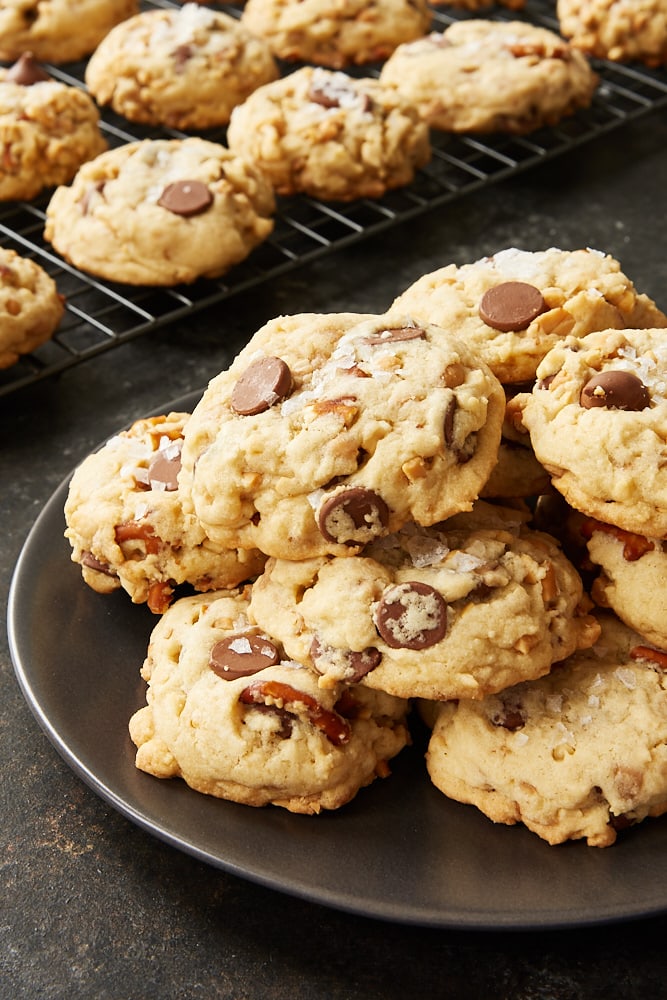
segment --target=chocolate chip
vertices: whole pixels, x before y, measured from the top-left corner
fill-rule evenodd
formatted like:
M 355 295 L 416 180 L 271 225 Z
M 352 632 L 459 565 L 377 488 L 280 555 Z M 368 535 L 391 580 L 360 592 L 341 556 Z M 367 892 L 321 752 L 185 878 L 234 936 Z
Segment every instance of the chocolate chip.
M 511 732 L 517 731 L 525 726 L 525 719 L 519 707 L 515 706 L 505 705 L 501 711 L 494 714 L 490 721 L 494 726 L 501 727 Z
M 238 379 L 231 394 L 230 404 L 232 409 L 240 415 L 255 415 L 265 411 L 288 395 L 292 388 L 292 376 L 288 366 L 281 358 L 266 356 L 255 360 Z
M 453 433 L 454 429 L 454 419 L 457 407 L 456 401 L 453 397 L 449 402 L 445 411 L 444 424 L 444 439 L 445 443 L 449 448 L 453 443 L 454 437 Z
M 413 581 L 395 585 L 387 590 L 380 601 L 375 614 L 375 624 L 382 638 L 391 648 L 404 648 L 418 650 L 433 646 L 444 638 L 447 628 L 447 606 L 441 594 L 430 585 L 417 581 Z
M 226 637 L 215 644 L 210 652 L 209 666 L 221 678 L 231 680 L 251 675 L 279 662 L 278 650 L 272 642 L 260 636 L 249 634 L 240 634 Z
M 368 335 L 365 339 L 366 343 L 373 345 L 395 342 L 399 342 L 425 338 L 426 334 L 424 329 L 416 326 L 406 326 L 380 330 Z
M 580 395 L 580 405 L 585 408 L 605 407 L 611 409 L 618 409 L 626 411 L 640 411 L 650 406 L 650 395 L 642 381 L 634 373 L 618 370 L 611 370 L 594 375 L 584 386 Z
M 31 52 L 25 52 L 21 56 L 8 70 L 5 77 L 5 82 L 11 82 L 25 86 L 30 86 L 36 83 L 52 80 L 52 78 L 45 70 L 40 63 L 35 60 Z
M 372 109 L 372 101 L 369 95 L 359 92 L 350 84 L 345 81 L 341 83 L 337 80 L 328 79 L 320 82 L 316 81 L 311 82 L 307 95 L 308 100 L 328 109 L 344 106 L 349 107 L 354 104 L 359 106 L 364 113 Z
M 479 315 L 486 324 L 499 331 L 506 332 L 523 330 L 539 315 L 548 308 L 539 290 L 528 283 L 517 281 L 508 281 L 488 289 L 482 297 L 479 308 Z
M 111 568 L 109 564 L 98 559 L 89 551 L 84 551 L 81 560 L 82 565 L 95 571 L 113 577 L 118 576 Z
M 181 466 L 180 448 L 174 448 L 175 454 L 170 454 L 169 449 L 157 452 L 148 466 L 148 479 L 152 488 L 154 483 L 161 484 L 166 491 L 174 491 L 178 489 L 178 476 Z
M 360 651 L 335 649 L 331 647 L 323 646 L 317 637 L 314 637 L 311 644 L 310 651 L 315 667 L 321 673 L 326 672 L 326 667 L 342 660 L 345 665 L 345 681 L 356 683 L 378 666 L 382 659 L 382 655 L 376 647 L 369 647 Z
M 203 213 L 213 203 L 213 195 L 205 184 L 197 180 L 184 180 L 167 184 L 158 200 L 158 205 L 177 215 L 188 217 Z
M 343 543 L 352 542 L 363 542 L 382 534 L 388 523 L 389 513 L 386 503 L 378 494 L 371 490 L 361 487 L 352 487 L 327 498 L 320 508 L 318 519 L 319 528 L 326 541 Z

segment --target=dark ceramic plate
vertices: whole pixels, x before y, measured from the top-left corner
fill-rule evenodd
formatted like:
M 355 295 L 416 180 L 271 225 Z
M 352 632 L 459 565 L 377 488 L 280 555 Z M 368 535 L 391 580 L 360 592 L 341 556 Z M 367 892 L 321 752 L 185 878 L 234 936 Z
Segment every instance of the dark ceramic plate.
M 314 817 L 296 816 L 278 808 L 255 809 L 197 794 L 178 780 L 161 781 L 136 770 L 127 725 L 130 715 L 144 703 L 144 685 L 138 674 L 155 619 L 144 607 L 132 605 L 122 591 L 109 596 L 97 595 L 84 584 L 63 535 L 66 482 L 55 492 L 31 531 L 15 569 L 9 600 L 8 631 L 17 678 L 31 709 L 51 741 L 73 770 L 98 794 L 129 819 L 175 847 L 217 867 L 275 889 L 342 910 L 386 920 L 436 927 L 485 930 L 557 928 L 598 924 L 656 914 L 667 909 L 667 818 L 649 821 L 625 832 L 611 849 L 593 849 L 580 842 L 551 847 L 521 827 L 495 826 L 474 808 L 448 801 L 430 783 L 423 764 L 423 745 L 417 743 L 394 760 L 392 776 L 361 791 L 353 802 L 338 811 Z M 191 411 L 200 393 L 170 403 L 168 408 Z

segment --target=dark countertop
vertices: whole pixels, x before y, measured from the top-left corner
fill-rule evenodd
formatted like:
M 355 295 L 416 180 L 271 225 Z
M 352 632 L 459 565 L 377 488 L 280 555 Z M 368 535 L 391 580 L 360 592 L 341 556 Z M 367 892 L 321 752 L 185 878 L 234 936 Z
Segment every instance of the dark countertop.
M 229 998 L 235 1000 L 310 998 L 489 997 L 518 1000 L 581 1000 L 613 996 L 629 1000 L 665 997 L 667 916 L 584 928 L 513 932 L 465 931 L 404 926 L 338 911 L 263 887 L 207 865 L 149 835 L 96 796 L 64 763 L 37 725 L 16 683 L 6 641 L 3 637 L 0 708 L 2 833 L 0 889 L 0 998 Z M 468 196 L 382 235 L 310 264 L 251 293 L 245 293 L 194 317 L 186 328 L 169 328 L 138 339 L 49 381 L 0 400 L 0 551 L 3 565 L 2 598 L 5 607 L 11 570 L 32 524 L 47 499 L 80 459 L 120 426 L 207 382 L 257 327 L 276 314 L 309 311 L 381 311 L 417 276 L 449 262 L 464 263 L 511 245 L 527 249 L 595 247 L 615 255 L 640 290 L 667 304 L 666 231 L 667 122 L 663 113 L 619 129 L 552 162 Z

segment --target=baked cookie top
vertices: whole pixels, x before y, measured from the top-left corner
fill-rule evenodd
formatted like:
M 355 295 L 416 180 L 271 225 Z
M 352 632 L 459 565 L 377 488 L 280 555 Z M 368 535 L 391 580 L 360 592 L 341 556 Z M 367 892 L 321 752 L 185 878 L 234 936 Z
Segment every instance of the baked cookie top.
M 33 350 L 50 338 L 59 325 L 64 313 L 64 297 L 59 294 L 55 282 L 40 265 L 10 249 L 0 247 L 0 369 L 8 368 L 19 360 L 20 356 Z
M 667 811 L 667 676 L 664 655 L 643 645 L 642 639 L 611 615 L 603 615 L 601 637 L 592 649 L 579 652 L 540 680 L 524 683 L 478 702 L 451 702 L 440 706 L 427 753 L 427 767 L 434 784 L 452 799 L 474 804 L 495 822 L 513 824 L 520 822 L 551 844 L 585 837 L 589 846 L 603 847 L 614 843 L 618 830 Z
M 463 513 L 428 529 L 409 524 L 393 535 L 368 545 L 361 555 L 351 558 L 325 557 L 297 562 L 271 559 L 252 590 L 251 607 L 254 620 L 281 640 L 288 654 L 320 672 L 322 688 L 341 681 L 355 682 L 405 698 L 480 698 L 526 679 L 539 677 L 574 650 L 591 645 L 600 632 L 595 620 L 585 613 L 581 580 L 551 537 L 525 528 L 521 514 L 479 503 L 472 513 Z
M 278 67 L 266 42 L 252 35 L 234 18 L 223 12 L 206 8 L 196 3 L 186 3 L 181 8 L 147 10 L 119 24 L 100 43 L 86 66 L 85 83 L 99 104 L 111 106 L 114 111 L 132 121 L 147 124 L 163 124 L 174 129 L 199 130 L 226 124 L 234 106 L 242 102 L 256 87 L 278 78 Z
M 84 581 L 98 592 L 107 593 L 122 587 L 135 603 L 147 603 L 153 613 L 163 613 L 172 601 L 176 586 L 186 583 L 201 591 L 233 587 L 259 574 L 265 561 L 259 552 L 227 548 L 214 544 L 191 513 L 184 511 L 183 491 L 178 482 L 183 431 L 190 414 L 174 412 L 137 421 L 130 428 L 109 439 L 99 450 L 86 457 L 73 473 L 65 505 L 66 537 L 71 544 L 71 560 L 80 565 Z
M 183 452 L 184 474 L 193 476 L 191 495 L 197 515 L 211 536 L 283 558 L 298 559 L 324 553 L 352 555 L 370 541 L 398 529 L 410 519 L 429 525 L 472 505 L 496 460 L 504 411 L 504 391 L 489 370 L 463 342 L 429 326 L 420 327 L 396 314 L 363 319 L 345 314 L 305 314 L 273 320 L 252 339 L 228 369 L 213 379 L 188 424 Z
M 269 184 L 254 166 L 219 144 L 196 137 L 181 139 L 149 139 L 128 143 L 96 157 L 81 168 L 70 186 L 57 188 L 48 205 L 44 235 L 57 251 L 81 270 L 114 281 L 137 285 L 172 285 L 191 282 L 200 277 L 217 277 L 245 258 L 273 229 L 274 194 Z
M 79 0 L 74 4 L 67 0 L 2 0 L 0 7 L 0 59 L 7 62 L 17 59 L 25 52 L 31 52 L 37 59 L 57 64 L 79 60 L 92 52 L 109 30 L 121 21 L 137 13 L 139 8 L 137 0 Z
M 362 197 L 379 198 L 388 190 L 411 183 L 417 169 L 429 162 L 431 151 L 428 126 L 399 94 L 370 78 L 356 79 L 342 72 L 318 67 L 302 67 L 283 78 L 258 89 L 232 113 L 227 140 L 231 149 L 249 158 L 263 171 L 278 193 L 288 195 L 298 192 L 325 199 L 346 201 Z
M 275 55 L 288 62 L 306 62 L 338 69 L 353 65 L 362 65 L 386 59 L 400 43 L 425 35 L 431 23 L 431 13 L 425 0 L 246 0 L 240 22 L 252 33 L 267 39 Z
M 47 72 L 30 57 L 22 57 L 14 66 L 0 70 L 0 139 L 4 151 L 0 166 L 0 200 L 33 199 L 44 189 L 70 182 L 83 162 L 93 158 L 107 149 L 107 143 L 100 130 L 100 116 L 94 101 L 81 89 L 50 78 Z
M 335 689 L 320 691 L 314 673 L 285 658 L 280 645 L 250 622 L 246 595 L 242 591 L 181 599 L 172 605 L 155 627 L 141 674 L 148 683 L 147 705 L 135 713 L 130 722 L 130 735 L 137 747 L 136 766 L 160 778 L 179 776 L 196 791 L 254 806 L 274 804 L 294 812 L 311 814 L 343 806 L 376 777 L 389 775 L 388 763 L 410 740 L 405 723 L 407 703 L 376 692 Z
M 667 538 L 667 339 L 663 329 L 627 330 L 600 331 L 581 338 L 568 338 L 548 354 L 537 369 L 538 380 L 532 392 L 516 397 L 524 426 L 528 429 L 536 456 L 551 474 L 553 486 L 562 493 L 572 507 L 601 521 L 645 536 Z
M 593 331 L 612 328 L 667 327 L 667 317 L 648 296 L 637 291 L 632 282 L 621 270 L 621 264 L 610 255 L 591 249 L 563 250 L 553 247 L 541 252 L 508 248 L 469 264 L 459 265 L 451 264 L 420 277 L 395 300 L 392 307 L 410 313 L 417 322 L 429 322 L 455 331 L 474 348 L 504 384 L 531 382 L 535 377 L 537 366 L 549 350 L 569 335 L 580 337 Z
M 492 132 L 526 133 L 544 125 L 553 125 L 563 117 L 589 105 L 598 83 L 598 77 L 583 54 L 548 29 L 524 22 L 469 19 L 453 23 L 443 33 L 435 32 L 423 38 L 401 44 L 383 66 L 380 77 L 382 83 L 396 88 L 408 101 L 416 106 L 432 127 L 446 131 L 487 133 Z
M 663 0 L 558 0 L 556 9 L 561 32 L 575 46 L 590 56 L 619 62 L 638 61 L 652 67 L 663 65 L 667 60 L 667 3 Z

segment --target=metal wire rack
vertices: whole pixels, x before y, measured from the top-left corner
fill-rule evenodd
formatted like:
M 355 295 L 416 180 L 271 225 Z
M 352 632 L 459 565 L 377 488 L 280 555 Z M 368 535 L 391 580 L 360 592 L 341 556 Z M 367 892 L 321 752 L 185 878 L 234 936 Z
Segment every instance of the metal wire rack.
M 88 360 L 141 335 L 272 279 L 316 258 L 338 250 L 481 187 L 511 176 L 590 141 L 620 125 L 667 106 L 667 74 L 637 66 L 595 61 L 600 83 L 591 106 L 556 125 L 521 137 L 505 135 L 461 136 L 432 132 L 433 158 L 408 187 L 394 191 L 379 200 L 362 199 L 348 204 L 326 203 L 302 196 L 279 199 L 274 231 L 268 240 L 222 278 L 169 289 L 127 286 L 98 280 L 67 264 L 43 241 L 43 229 L 48 196 L 32 201 L 0 204 L 0 243 L 34 259 L 51 275 L 66 301 L 66 313 L 54 338 L 0 374 L 0 396 L 6 395 Z M 185 134 L 166 129 L 144 129 L 103 111 L 102 128 L 111 147 L 140 138 L 181 137 Z M 558 31 L 550 0 L 529 0 L 524 12 L 511 14 Z M 73 85 L 83 86 L 85 63 L 49 68 L 53 76 Z M 442 30 L 456 19 L 466 15 L 433 8 L 433 30 Z M 177 6 L 169 0 L 150 0 L 143 8 Z M 239 8 L 220 4 L 220 8 L 238 17 Z M 224 142 L 224 131 L 206 136 Z M 501 12 L 489 16 L 508 19 L 509 14 Z

